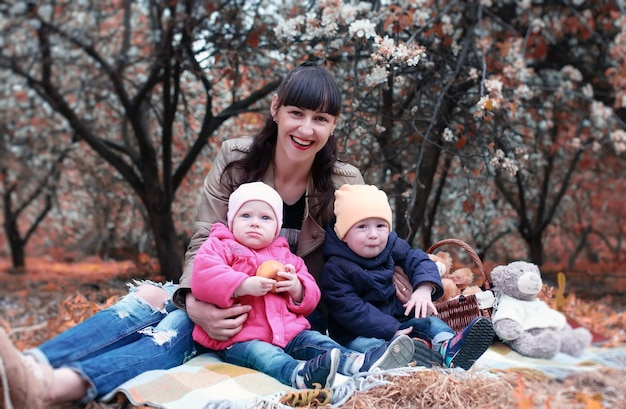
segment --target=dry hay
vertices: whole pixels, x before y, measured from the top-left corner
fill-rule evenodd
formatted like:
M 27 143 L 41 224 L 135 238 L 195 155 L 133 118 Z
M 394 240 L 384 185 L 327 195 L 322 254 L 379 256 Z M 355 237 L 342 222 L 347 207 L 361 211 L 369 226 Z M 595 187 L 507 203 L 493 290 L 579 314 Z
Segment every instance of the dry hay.
M 366 409 L 373 408 L 389 409 L 394 408 L 470 409 L 503 408 L 528 409 L 534 408 L 551 409 L 569 408 L 576 409 L 626 408 L 626 370 L 601 369 L 581 372 L 570 376 L 561 381 L 550 379 L 539 372 L 523 370 L 510 370 L 488 373 L 470 371 L 463 373 L 451 373 L 440 370 L 415 372 L 407 375 L 395 376 L 386 378 L 392 383 L 374 388 L 366 392 L 357 393 L 341 407 L 344 408 Z

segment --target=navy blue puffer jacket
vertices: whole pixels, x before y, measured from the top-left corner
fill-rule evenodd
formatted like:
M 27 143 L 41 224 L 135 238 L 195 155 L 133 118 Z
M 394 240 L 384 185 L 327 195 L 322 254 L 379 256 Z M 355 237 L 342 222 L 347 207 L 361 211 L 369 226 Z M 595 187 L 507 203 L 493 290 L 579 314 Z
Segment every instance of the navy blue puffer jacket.
M 440 276 L 436 265 L 425 252 L 419 249 L 412 249 L 408 242 L 398 237 L 394 231 L 390 232 L 387 245 L 377 257 L 369 259 L 360 257 L 350 250 L 346 243 L 338 238 L 331 224 L 326 230 L 326 236 L 323 249 L 325 263 L 321 282 L 322 296 L 328 311 L 330 335 L 340 343 L 344 344 L 359 336 L 371 337 L 389 340 L 399 328 L 404 315 L 404 308 L 395 295 L 395 288 L 392 280 L 395 265 L 401 266 L 407 274 L 413 285 L 413 290 L 423 283 L 428 283 L 434 286 L 433 300 L 440 298 L 443 293 Z

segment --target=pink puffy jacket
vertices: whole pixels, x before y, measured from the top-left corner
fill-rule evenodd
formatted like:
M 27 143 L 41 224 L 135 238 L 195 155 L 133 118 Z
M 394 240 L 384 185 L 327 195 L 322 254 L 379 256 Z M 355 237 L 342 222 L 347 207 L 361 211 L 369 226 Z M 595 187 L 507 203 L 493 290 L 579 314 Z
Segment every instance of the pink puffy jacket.
M 231 231 L 223 223 L 216 223 L 212 226 L 210 236 L 202 245 L 196 254 L 191 281 L 191 289 L 195 297 L 202 301 L 214 304 L 222 308 L 231 307 L 235 302 L 251 305 L 252 309 L 242 330 L 228 341 L 223 342 L 212 339 L 198 325 L 194 328 L 193 339 L 202 345 L 215 350 L 222 350 L 234 343 L 250 340 L 261 340 L 284 348 L 289 341 L 302 331 L 311 328 L 306 318 L 316 307 L 322 295 L 314 279 L 308 271 L 303 259 L 290 252 L 286 238 L 279 237 L 266 248 L 259 250 L 251 250 L 236 241 Z M 243 296 L 236 299 L 232 297 L 235 291 L 247 277 L 255 275 L 257 267 L 263 262 L 272 258 L 284 264 L 293 264 L 304 289 L 304 297 L 301 303 L 297 304 L 286 294 L 275 294 L 269 293 L 263 297 Z

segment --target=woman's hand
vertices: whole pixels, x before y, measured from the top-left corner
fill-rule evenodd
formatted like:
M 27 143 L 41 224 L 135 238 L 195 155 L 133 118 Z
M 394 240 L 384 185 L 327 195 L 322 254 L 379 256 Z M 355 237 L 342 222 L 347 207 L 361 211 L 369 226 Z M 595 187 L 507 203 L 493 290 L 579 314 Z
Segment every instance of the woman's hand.
M 228 308 L 222 309 L 214 305 L 197 300 L 190 291 L 186 296 L 186 310 L 188 315 L 193 323 L 199 326 L 212 338 L 219 341 L 226 341 L 241 331 L 251 309 L 249 305 L 236 304 Z

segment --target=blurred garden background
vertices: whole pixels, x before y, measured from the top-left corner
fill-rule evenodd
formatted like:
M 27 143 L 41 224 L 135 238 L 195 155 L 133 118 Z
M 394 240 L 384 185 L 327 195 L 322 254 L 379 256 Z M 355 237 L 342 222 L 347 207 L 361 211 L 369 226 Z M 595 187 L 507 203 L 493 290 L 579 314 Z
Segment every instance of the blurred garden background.
M 84 0 L 28 1 L 0 1 L 0 221 L 0 257 L 4 274 L 29 275 L 29 259 L 52 263 L 128 261 L 140 266 L 150 264 L 148 276 L 177 281 L 186 244 L 192 228 L 203 181 L 222 140 L 254 134 L 268 113 L 269 98 L 285 72 L 305 61 L 315 61 L 333 71 L 344 92 L 344 106 L 337 132 L 342 158 L 360 167 L 366 182 L 380 186 L 392 197 L 396 231 L 422 249 L 443 238 L 457 238 L 470 243 L 489 267 L 520 259 L 538 264 L 548 281 L 565 271 L 569 291 L 623 308 L 626 288 L 625 258 L 626 126 L 626 15 L 623 1 L 406 0 L 402 1 L 181 0 L 100 2 Z

